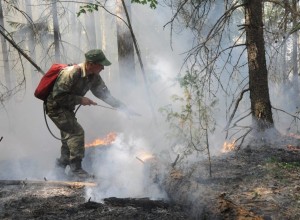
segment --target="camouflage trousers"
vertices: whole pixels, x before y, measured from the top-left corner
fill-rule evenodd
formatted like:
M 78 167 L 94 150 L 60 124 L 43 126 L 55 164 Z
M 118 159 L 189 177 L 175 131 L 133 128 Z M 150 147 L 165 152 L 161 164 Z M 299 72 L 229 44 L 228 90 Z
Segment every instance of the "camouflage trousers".
M 74 160 L 81 160 L 84 156 L 84 150 L 85 152 L 84 143 L 84 131 L 81 125 L 77 122 L 77 118 L 75 116 L 75 112 L 63 109 L 59 109 L 54 111 L 48 111 L 47 114 L 58 128 L 60 129 L 62 146 L 61 147 L 61 154 L 60 161 L 63 163 L 69 164 L 69 161 Z

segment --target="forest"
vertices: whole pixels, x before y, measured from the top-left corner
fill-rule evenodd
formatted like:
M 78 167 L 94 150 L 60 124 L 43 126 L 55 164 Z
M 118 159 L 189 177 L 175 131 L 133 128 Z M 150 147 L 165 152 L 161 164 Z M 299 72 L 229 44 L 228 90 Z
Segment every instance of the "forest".
M 85 219 L 299 219 L 300 198 L 299 187 L 300 156 L 299 109 L 299 28 L 300 4 L 298 0 L 139 0 L 87 0 L 83 1 L 39 0 L 0 0 L 0 37 L 1 41 L 0 66 L 0 171 L 0 218 L 7 219 L 21 218 L 58 219 L 62 218 Z M 84 54 L 91 49 L 101 49 L 112 64 L 101 71 L 101 76 L 111 93 L 136 112 L 135 116 L 129 116 L 99 100 L 97 106 L 79 106 L 75 113 L 85 132 L 85 148 L 84 167 L 96 176 L 93 186 L 83 183 L 74 184 L 57 178 L 53 173 L 54 162 L 60 151 L 59 131 L 43 111 L 43 101 L 34 97 L 34 92 L 41 79 L 53 63 L 78 64 L 85 62 Z M 74 204 L 72 208 L 65 206 L 54 212 L 63 203 Z M 86 97 L 97 100 L 90 91 Z

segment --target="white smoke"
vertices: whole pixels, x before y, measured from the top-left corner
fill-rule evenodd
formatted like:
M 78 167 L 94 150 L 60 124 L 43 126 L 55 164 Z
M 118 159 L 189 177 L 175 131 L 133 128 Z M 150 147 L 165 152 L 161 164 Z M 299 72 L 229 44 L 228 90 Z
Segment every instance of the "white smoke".
M 108 59 L 112 61 L 112 67 L 105 69 L 101 74 L 112 94 L 125 103 L 132 109 L 142 116 L 129 118 L 119 111 L 103 108 L 99 106 L 80 107 L 76 115 L 79 122 L 85 130 L 86 142 L 102 137 L 112 131 L 122 134 L 114 144 L 94 158 L 92 162 L 93 166 L 91 170 L 99 179 L 99 188 L 87 190 L 87 197 L 91 197 L 97 201 L 109 196 L 124 197 L 140 197 L 165 198 L 164 192 L 160 190 L 159 186 L 150 176 L 150 168 L 137 159 L 143 150 L 153 155 L 158 154 L 168 147 L 164 136 L 166 125 L 158 110 L 161 106 L 168 105 L 170 96 L 179 89 L 174 83 L 174 77 L 178 74 L 182 59 L 178 54 L 183 51 L 184 44 L 172 44 L 177 51 L 170 49 L 169 32 L 162 29 L 166 21 L 166 16 L 162 19 L 156 14 L 160 11 L 153 10 L 144 5 L 132 4 L 133 27 L 139 44 L 149 84 L 148 92 L 138 62 L 136 68 L 138 73 L 139 83 L 124 97 L 121 91 L 119 81 L 109 75 L 117 76 L 117 65 L 116 44 L 113 40 L 107 44 L 105 49 Z M 0 144 L 0 179 L 38 179 L 42 181 L 44 177 L 51 179 L 56 158 L 60 157 L 60 141 L 52 137 L 46 126 L 43 111 L 42 102 L 32 95 L 36 85 L 28 80 L 25 95 L 17 101 L 13 99 L 5 104 L 5 108 L 0 108 L 0 137 L 4 137 Z M 78 57 L 78 53 L 69 53 L 68 62 L 78 63 L 83 61 L 84 57 L 82 52 L 80 60 L 72 60 L 72 56 Z M 51 130 L 57 137 L 61 137 L 59 131 L 47 116 L 47 119 Z M 102 105 L 107 105 L 96 98 L 91 94 L 86 95 Z M 25 70 L 29 80 L 30 70 Z M 36 78 L 40 78 L 40 73 L 34 73 Z M 41 65 L 45 65 L 45 62 L 37 62 Z M 141 15 L 146 20 L 138 19 Z M 152 30 L 159 29 L 159 34 Z M 48 68 L 51 63 L 47 61 Z M 106 26 L 110 28 L 111 24 Z M 70 51 L 74 50 L 73 46 Z
M 87 188 L 87 198 L 90 198 L 95 201 L 100 201 L 104 198 L 111 197 L 142 197 L 161 198 L 165 198 L 165 194 L 154 181 L 151 177 L 151 170 L 148 168 L 147 161 L 143 162 L 138 158 L 142 155 L 150 154 L 148 147 L 144 140 L 133 137 L 129 138 L 125 143 L 123 135 L 119 134 L 117 140 L 110 146 L 104 149 L 101 147 L 93 152 L 92 170 L 94 170 L 98 187 Z

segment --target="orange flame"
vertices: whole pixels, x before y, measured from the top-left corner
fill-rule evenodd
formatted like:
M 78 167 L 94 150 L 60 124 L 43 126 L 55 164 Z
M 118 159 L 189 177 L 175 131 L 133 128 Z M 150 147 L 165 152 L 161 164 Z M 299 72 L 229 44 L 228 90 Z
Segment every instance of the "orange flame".
M 88 147 L 94 147 L 100 145 L 108 145 L 115 141 L 117 136 L 118 135 L 114 132 L 110 132 L 110 133 L 106 135 L 106 137 L 102 139 L 98 138 L 91 142 L 92 143 L 85 144 L 86 149 Z
M 236 140 L 231 141 L 233 142 L 226 141 L 224 142 L 222 152 L 225 152 L 223 153 L 233 151 L 235 149 L 236 145 L 235 146 Z
M 298 134 L 293 133 L 289 133 L 288 135 L 287 133 L 287 136 L 292 137 L 298 139 L 300 139 L 300 135 Z

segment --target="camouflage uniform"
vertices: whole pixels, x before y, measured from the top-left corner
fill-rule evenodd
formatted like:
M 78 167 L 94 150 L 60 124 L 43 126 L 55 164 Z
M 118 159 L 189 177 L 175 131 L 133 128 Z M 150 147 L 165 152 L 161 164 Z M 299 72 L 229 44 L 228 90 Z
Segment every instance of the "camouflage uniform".
M 52 92 L 49 95 L 45 104 L 47 114 L 55 124 L 59 128 L 61 132 L 62 145 L 61 150 L 61 156 L 58 161 L 62 166 L 66 166 L 73 160 L 82 160 L 84 156 L 84 131 L 82 127 L 78 122 L 74 112 L 75 106 L 80 104 L 82 98 L 89 90 L 97 97 L 113 107 L 120 108 L 126 106 L 111 95 L 100 75 L 101 74 L 91 75 L 87 76 L 84 63 L 68 67 L 67 67 L 61 71 L 57 79 Z

